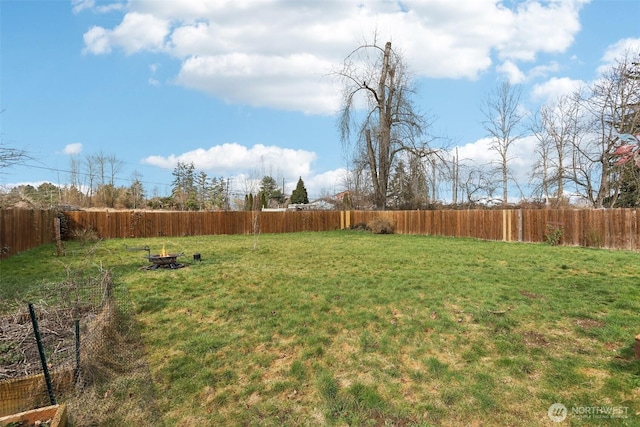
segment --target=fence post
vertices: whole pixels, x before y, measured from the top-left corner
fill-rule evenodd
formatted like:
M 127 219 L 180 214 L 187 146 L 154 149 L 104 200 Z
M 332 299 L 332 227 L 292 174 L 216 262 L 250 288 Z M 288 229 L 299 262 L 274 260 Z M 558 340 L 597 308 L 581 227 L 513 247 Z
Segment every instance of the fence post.
M 79 319 L 75 319 L 75 348 L 76 366 L 74 374 L 74 381 L 77 385 L 80 375 L 80 323 Z
M 57 252 L 57 256 L 59 257 L 63 255 L 64 253 L 61 236 L 61 223 L 60 218 L 56 217 L 55 219 L 54 217 L 54 227 L 56 242 Z
M 518 212 L 518 241 L 521 242 L 523 241 L 523 213 L 522 209 L 519 209 Z
M 510 216 L 508 215 L 509 211 L 504 209 L 502 211 L 502 233 L 503 241 L 510 241 Z
M 38 349 L 43 370 L 43 372 L 51 405 L 56 405 L 56 400 L 54 395 L 52 386 L 51 379 L 46 361 L 46 357 L 42 343 L 40 334 L 38 324 L 37 318 L 32 303 L 29 303 L 28 306 L 31 318 Z

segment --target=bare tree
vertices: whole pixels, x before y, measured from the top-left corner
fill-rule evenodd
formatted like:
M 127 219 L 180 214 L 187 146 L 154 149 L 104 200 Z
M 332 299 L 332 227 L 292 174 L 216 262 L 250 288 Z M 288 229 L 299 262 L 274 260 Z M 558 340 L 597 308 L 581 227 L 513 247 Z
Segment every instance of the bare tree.
M 89 154 L 85 156 L 84 163 L 85 175 L 87 186 L 87 190 L 89 202 L 89 206 L 92 206 L 93 201 L 93 197 L 96 190 L 96 164 L 95 155 Z
M 508 201 L 509 163 L 511 159 L 510 154 L 510 150 L 515 142 L 522 137 L 518 128 L 523 116 L 520 112 L 520 105 L 521 89 L 512 85 L 507 82 L 503 82 L 487 98 L 481 108 L 483 114 L 486 120 L 482 123 L 491 140 L 491 144 L 490 149 L 496 152 L 499 157 L 499 169 L 501 174 L 502 192 L 502 202 L 504 206 Z
M 573 147 L 573 179 L 582 196 L 597 208 L 614 205 L 621 182 L 620 177 L 621 169 L 615 165 L 616 156 L 615 152 L 620 142 L 619 135 L 636 132 L 640 127 L 640 79 L 634 76 L 638 66 L 632 60 L 637 54 L 627 53 L 624 57 L 619 59 L 615 65 L 598 79 L 581 98 L 581 102 L 588 114 L 587 128 L 580 144 Z
M 25 161 L 32 160 L 32 158 L 26 150 L 20 149 L 6 145 L 2 139 L 2 135 L 0 132 L 0 174 L 6 173 L 6 169 L 12 166 L 24 163 Z M 3 109 L 0 113 L 1 115 L 4 111 Z
M 564 95 L 551 104 L 542 106 L 534 118 L 531 129 L 538 142 L 536 148 L 537 161 L 534 166 L 533 177 L 539 181 L 538 189 L 544 198 L 548 201 L 554 198 L 556 206 L 561 203 L 565 195 L 564 184 L 568 177 L 567 168 L 568 170 L 567 158 L 570 157 L 571 148 L 578 145 L 582 131 L 580 124 L 580 106 L 575 96 L 568 96 Z
M 26 161 L 31 159 L 27 151 L 8 146 L 0 141 L 0 174 L 6 173 L 6 169 L 12 166 L 24 163 Z
M 372 44 L 363 44 L 350 53 L 344 61 L 342 69 L 334 73 L 343 81 L 343 94 L 342 107 L 339 116 L 339 126 L 343 143 L 349 145 L 351 141 L 351 133 L 355 134 L 357 143 L 354 151 L 358 154 L 355 159 L 359 162 L 363 154 L 373 187 L 373 203 L 377 209 L 385 209 L 387 202 L 387 193 L 392 166 L 398 152 L 409 151 L 422 157 L 431 151 L 426 143 L 421 140 L 426 122 L 425 118 L 419 114 L 411 99 L 415 91 L 405 65 L 403 56 L 391 48 L 391 42 L 387 42 L 384 47 L 378 46 L 375 40 Z
M 503 201 L 496 196 L 498 188 L 498 181 L 495 176 L 500 171 L 487 165 L 478 165 L 474 163 L 459 163 L 458 168 L 458 174 L 460 181 L 460 190 L 464 197 L 460 197 L 460 200 L 466 200 L 466 203 L 473 204 L 481 203 L 486 204 L 494 203 L 498 200 Z

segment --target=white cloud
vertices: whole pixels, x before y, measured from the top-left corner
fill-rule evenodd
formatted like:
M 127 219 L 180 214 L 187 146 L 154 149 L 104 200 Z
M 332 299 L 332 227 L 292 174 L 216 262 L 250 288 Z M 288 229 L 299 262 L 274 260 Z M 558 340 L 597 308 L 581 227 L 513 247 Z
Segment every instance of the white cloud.
M 589 0 L 557 0 L 549 2 L 527 1 L 519 4 L 516 11 L 513 15 L 508 29 L 510 34 L 500 43 L 499 53 L 502 58 L 530 61 L 534 60 L 537 54 L 541 52 L 554 53 L 564 52 L 574 41 L 574 36 L 580 29 L 579 13 L 583 5 L 589 2 Z
M 518 84 L 522 83 L 526 80 L 526 76 L 513 61 L 507 60 L 500 65 L 496 67 L 496 70 L 501 73 L 506 75 L 508 81 L 512 84 Z
M 312 162 L 316 160 L 316 153 L 304 150 L 298 150 L 257 144 L 249 148 L 237 143 L 226 143 L 205 149 L 201 148 L 177 155 L 161 156 L 148 156 L 141 162 L 167 169 L 174 169 L 179 161 L 188 164 L 193 163 L 195 168 L 206 172 L 211 176 L 228 175 L 232 173 L 275 170 L 286 178 L 291 180 L 300 176 L 308 176 L 312 173 L 311 166 Z
M 240 54 L 230 54 L 214 57 L 194 57 L 186 60 L 175 82 L 184 86 L 204 91 L 232 103 L 238 103 L 261 107 L 265 106 L 288 110 L 302 111 L 309 114 L 317 113 L 334 114 L 338 102 L 339 90 L 327 79 L 323 79 L 320 70 L 327 70 L 331 65 L 311 55 L 303 54 L 287 57 L 274 57 Z M 318 70 L 316 75 L 312 70 Z
M 120 11 L 125 9 L 125 5 L 121 3 L 111 3 L 113 4 L 101 5 L 94 8 L 94 11 L 98 13 L 106 13 L 116 11 Z
M 402 51 L 416 76 L 475 79 L 493 64 L 492 54 L 496 53 L 509 68 L 512 77 L 522 79 L 515 61 L 530 61 L 540 52 L 560 53 L 569 47 L 580 28 L 578 13 L 587 0 L 527 1 L 509 8 L 500 0 L 446 0 L 389 2 L 384 0 L 325 2 L 275 0 L 211 1 L 186 0 L 182 1 L 132 1 L 121 22 L 112 29 L 93 27 L 84 34 L 84 53 L 106 54 L 117 48 L 128 54 L 146 51 L 162 52 L 180 61 L 182 66 L 175 80 L 178 84 L 206 92 L 229 102 L 324 114 L 332 114 L 338 106 L 337 92 L 325 76 L 332 69 L 339 68 L 345 56 L 357 45 L 377 34 L 380 43 L 389 39 Z
M 169 33 L 169 21 L 157 18 L 152 15 L 142 14 L 131 12 L 125 15 L 122 22 L 112 30 L 108 30 L 104 28 L 96 26 L 92 27 L 84 36 L 85 47 L 84 52 L 96 54 L 105 54 L 111 51 L 112 46 L 120 46 L 128 55 L 144 51 L 149 51 L 154 52 L 164 50 L 165 44 L 165 38 Z
M 72 8 L 72 12 L 77 14 L 85 10 L 91 10 L 97 13 L 106 13 L 114 11 L 119 11 L 125 8 L 123 3 L 115 2 L 117 3 L 105 4 L 97 6 L 96 7 L 95 0 L 71 0 Z
M 310 198 L 316 198 L 328 195 L 332 196 L 344 190 L 345 186 L 345 178 L 348 172 L 344 169 L 340 168 L 322 173 L 322 174 L 307 176 L 302 176 L 305 187 Z M 291 182 L 291 190 L 292 192 L 297 183 L 297 178 Z
M 72 155 L 78 154 L 82 151 L 83 145 L 82 147 L 82 143 L 72 143 L 66 145 L 63 151 L 65 154 Z
M 109 39 L 109 32 L 102 27 L 94 26 L 83 35 L 83 38 L 85 46 L 82 53 L 89 53 L 98 55 L 101 54 L 106 54 L 111 52 L 111 43 Z
M 160 65 L 158 64 L 152 64 L 148 67 L 151 73 L 151 75 L 148 80 L 149 84 L 153 86 L 158 86 L 160 85 L 160 81 L 155 77 L 157 71 L 160 67 Z
M 234 192 L 257 191 L 263 176 L 268 175 L 280 180 L 285 179 L 285 193 L 290 194 L 296 186 L 298 179 L 302 178 L 308 193 L 310 197 L 319 197 L 325 194 L 333 194 L 343 190 L 346 170 L 340 169 L 332 170 L 317 174 L 311 167 L 317 156 L 314 152 L 257 144 L 249 148 L 237 143 L 226 143 L 205 149 L 201 148 L 177 155 L 173 154 L 168 156 L 149 156 L 143 159 L 143 163 L 171 170 L 175 168 L 178 162 L 187 163 L 193 163 L 196 170 L 206 172 L 210 177 L 224 176 L 230 178 Z
M 496 67 L 496 71 L 505 75 L 508 81 L 512 84 L 520 84 L 531 81 L 533 79 L 548 76 L 550 73 L 559 71 L 559 65 L 555 62 L 535 66 L 526 72 L 522 71 L 518 65 L 513 60 L 507 60 Z
M 545 82 L 533 86 L 532 93 L 532 97 L 533 99 L 547 104 L 552 102 L 562 96 L 570 94 L 586 83 L 580 80 L 574 80 L 566 77 L 560 78 L 553 77 Z
M 487 164 L 493 161 L 497 158 L 496 153 L 490 149 L 491 145 L 491 138 L 482 138 L 478 140 L 458 147 L 458 157 L 461 161 L 468 162 L 470 161 L 479 165 L 483 164 Z
M 86 9 L 90 9 L 94 7 L 95 5 L 95 0 L 71 0 L 72 8 L 73 13 L 78 13 Z
M 601 59 L 601 64 L 598 68 L 598 73 L 602 74 L 608 72 L 616 63 L 616 61 L 623 59 L 627 54 L 631 53 L 631 54 L 640 52 L 640 38 L 625 38 L 627 39 L 622 39 L 615 43 L 609 46 Z

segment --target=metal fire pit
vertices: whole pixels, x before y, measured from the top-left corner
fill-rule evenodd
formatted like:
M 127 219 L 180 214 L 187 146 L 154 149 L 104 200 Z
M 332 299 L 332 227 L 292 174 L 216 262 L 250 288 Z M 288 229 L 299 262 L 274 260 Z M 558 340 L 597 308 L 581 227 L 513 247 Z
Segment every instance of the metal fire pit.
M 153 270 L 161 268 L 175 269 L 185 267 L 185 265 L 177 262 L 177 258 L 184 255 L 183 253 L 175 254 L 167 254 L 163 244 L 162 253 L 158 254 L 151 254 L 151 250 L 149 246 L 139 247 L 129 247 L 125 246 L 126 250 L 131 251 L 135 251 L 144 250 L 149 255 L 145 256 L 152 264 L 148 266 L 142 267 L 142 269 L 149 270 Z
M 177 262 L 177 258 L 183 255 L 182 253 L 178 254 L 172 254 L 162 255 L 160 254 L 150 255 L 146 258 L 153 264 L 144 268 L 148 270 L 154 270 L 160 268 L 164 268 L 175 269 L 184 267 L 185 265 Z

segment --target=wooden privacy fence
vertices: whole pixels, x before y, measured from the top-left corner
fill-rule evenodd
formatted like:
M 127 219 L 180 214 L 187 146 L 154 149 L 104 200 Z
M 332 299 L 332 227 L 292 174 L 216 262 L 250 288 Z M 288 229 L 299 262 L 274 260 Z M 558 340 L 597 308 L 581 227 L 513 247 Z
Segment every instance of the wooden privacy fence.
M 203 235 L 269 233 L 281 233 L 307 231 L 326 231 L 340 229 L 340 211 L 265 212 L 255 211 L 181 212 L 141 211 L 121 211 L 99 212 L 75 211 L 65 213 L 69 221 L 69 225 L 72 230 L 93 230 L 102 238 L 116 238 L 168 237 Z
M 636 209 L 577 210 L 446 210 L 424 211 L 355 211 L 213 212 L 121 211 L 65 211 L 70 231 L 92 230 L 103 238 L 171 237 L 197 235 L 272 233 L 337 230 L 367 223 L 376 218 L 386 219 L 395 225 L 396 233 L 476 238 L 480 239 L 531 242 L 545 242 L 551 230 L 558 230 L 559 244 L 631 250 L 640 250 L 640 220 Z M 0 210 L 0 242 L 5 257 L 41 244 L 52 242 L 54 238 L 53 223 L 56 214 L 52 211 L 18 210 Z
M 541 209 L 539 210 L 443 210 L 421 211 L 352 211 L 345 214 L 349 219 L 350 224 L 367 223 L 375 218 L 385 218 L 395 225 L 396 233 L 477 238 L 487 240 L 494 240 L 532 242 L 545 242 L 552 230 L 559 230 L 559 244 L 566 245 L 631 250 L 640 250 L 640 220 L 636 209 L 611 209 L 555 210 Z
M 0 258 L 8 257 L 12 255 L 43 244 L 52 242 L 55 238 L 53 222 L 57 216 L 57 212 L 52 210 L 2 209 L 0 212 Z

